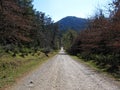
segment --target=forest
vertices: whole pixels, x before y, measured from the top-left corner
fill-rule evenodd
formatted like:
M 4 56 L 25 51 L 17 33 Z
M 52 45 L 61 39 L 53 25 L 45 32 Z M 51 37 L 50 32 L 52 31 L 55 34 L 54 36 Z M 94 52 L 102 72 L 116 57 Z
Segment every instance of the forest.
M 59 49 L 60 45 L 60 39 L 59 34 L 58 25 L 53 22 L 52 18 L 45 14 L 45 13 L 38 11 L 36 11 L 33 7 L 33 3 L 32 5 L 33 0 L 0 0 L 0 88 L 1 88 L 8 84 L 8 85 L 14 82 L 16 78 L 17 76 L 17 78 L 23 74 L 29 71 L 30 71 L 36 66 L 41 64 L 49 58 L 50 56 L 55 54 L 55 51 Z
M 59 44 L 58 29 L 57 24 L 54 24 L 51 18 L 51 17 L 45 15 L 45 13 L 37 11 L 34 9 L 33 8 L 32 1 L 34 0 L 0 0 L 0 53 L 3 52 L 11 53 L 12 51 L 12 55 L 15 56 L 16 54 L 21 52 L 24 55 L 30 52 L 35 52 L 42 49 L 43 52 L 48 52 L 53 49 L 57 49 L 59 48 Z M 25 52 L 25 48 L 27 49 Z
M 33 0 L 0 0 L 0 88 L 7 84 L 7 83 L 12 82 L 14 81 L 13 77 L 16 77 L 16 72 L 20 71 L 22 67 L 25 69 L 27 65 L 28 70 L 31 66 L 32 66 L 40 61 L 44 57 L 49 57 L 48 54 L 49 53 L 60 49 L 61 46 L 63 46 L 68 54 L 74 55 L 79 57 L 80 58 L 85 61 L 89 61 L 93 62 L 102 69 L 103 69 L 108 72 L 113 73 L 120 75 L 120 0 L 110 0 L 112 1 L 109 5 L 108 11 L 109 15 L 107 18 L 105 13 L 103 9 L 98 9 L 97 13 L 92 17 L 88 19 L 88 24 L 86 29 L 79 32 L 77 32 L 74 30 L 68 30 L 65 32 L 60 32 L 58 25 L 58 23 L 54 23 L 54 22 L 51 17 L 50 17 L 44 13 L 39 11 L 36 11 L 33 7 L 33 3 L 32 5 Z M 31 64 L 29 65 L 25 64 L 27 63 Z M 26 72 L 25 70 L 22 71 Z
M 112 0 L 112 1 L 109 5 L 108 12 L 110 17 L 106 17 L 103 9 L 98 9 L 94 16 L 93 17 L 88 19 L 88 25 L 86 29 L 79 32 L 79 34 L 74 30 L 69 30 L 61 34 L 60 30 L 59 32 L 58 24 L 53 22 L 52 18 L 46 15 L 43 12 L 37 11 L 33 8 L 33 3 L 32 5 L 33 0 L 1 0 L 0 3 L 0 56 L 4 55 L 6 53 L 10 54 L 13 58 L 14 57 L 18 54 L 23 57 L 29 54 L 30 53 L 34 54 L 38 51 L 44 52 L 46 56 L 50 51 L 59 49 L 61 45 L 63 45 L 68 53 L 73 54 L 71 55 L 76 55 L 81 58 L 83 58 L 87 61 L 91 61 L 91 60 L 101 67 L 106 69 L 107 71 L 112 72 L 119 72 L 120 68 L 120 0 Z
M 73 54 L 71 55 L 76 55 L 80 58 L 84 59 L 84 61 L 89 61 L 93 62 L 98 66 L 101 68 L 104 68 L 104 70 L 109 72 L 112 73 L 117 73 L 119 76 L 120 72 L 120 0 L 112 0 L 112 3 L 109 4 L 109 8 L 108 9 L 109 13 L 109 17 L 106 17 L 103 9 L 98 9 L 97 12 L 94 17 L 91 18 L 90 17 L 88 26 L 86 30 L 82 30 L 79 34 L 80 35 L 74 36 L 76 34 L 69 34 L 69 41 L 71 41 L 68 47 L 64 43 L 64 45 L 66 48 L 68 53 Z M 67 39 L 66 37 L 66 40 L 64 35 L 64 40 L 65 42 Z M 66 34 L 67 36 L 67 33 Z

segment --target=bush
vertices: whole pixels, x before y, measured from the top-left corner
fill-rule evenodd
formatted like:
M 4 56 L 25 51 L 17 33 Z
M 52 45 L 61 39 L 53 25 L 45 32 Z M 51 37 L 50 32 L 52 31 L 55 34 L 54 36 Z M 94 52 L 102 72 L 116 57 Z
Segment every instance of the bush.
M 48 52 L 49 53 L 53 50 L 49 48 L 44 48 L 40 50 L 42 51 L 41 52 L 45 53 L 46 56 L 48 56 Z
M 85 61 L 87 61 L 91 60 L 90 55 L 92 55 L 88 52 L 85 52 L 81 53 L 81 58 L 85 59 Z
M 97 65 L 101 68 L 104 68 L 106 71 L 111 72 L 119 72 L 120 66 L 120 55 L 118 54 L 113 54 L 109 55 L 108 53 L 108 55 L 98 54 L 92 54 L 84 52 L 85 53 L 77 54 L 78 57 L 84 59 L 84 61 L 90 61 L 91 60 Z

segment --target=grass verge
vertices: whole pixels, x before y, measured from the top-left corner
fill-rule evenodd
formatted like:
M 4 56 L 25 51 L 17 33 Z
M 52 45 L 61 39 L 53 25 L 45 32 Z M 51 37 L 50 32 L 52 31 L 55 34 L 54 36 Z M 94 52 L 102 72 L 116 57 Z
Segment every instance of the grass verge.
M 86 65 L 94 70 L 98 72 L 100 72 L 110 77 L 110 78 L 114 78 L 116 81 L 120 81 L 120 75 L 116 75 L 115 73 L 111 73 L 107 72 L 104 68 L 102 68 L 95 64 L 92 60 L 88 61 L 86 61 L 82 59 L 78 58 L 80 57 L 74 56 L 71 55 L 72 58 L 77 61 L 85 65 Z
M 33 56 L 33 54 L 29 54 L 23 58 L 24 57 L 20 57 L 18 54 L 16 57 L 9 56 L 11 55 L 6 54 L 1 57 L 0 58 L 0 90 L 4 89 L 6 87 L 15 83 L 16 79 L 21 77 L 25 75 L 27 73 L 33 70 L 49 59 L 49 58 L 53 56 L 58 52 L 53 52 L 49 53 L 49 57 L 47 57 L 44 53 L 40 52 L 35 53 Z

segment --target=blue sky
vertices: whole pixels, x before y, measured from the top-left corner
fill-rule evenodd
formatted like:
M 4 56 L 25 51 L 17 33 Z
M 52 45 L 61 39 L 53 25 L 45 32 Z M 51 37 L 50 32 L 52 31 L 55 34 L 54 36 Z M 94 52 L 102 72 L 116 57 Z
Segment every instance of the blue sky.
M 34 0 L 33 4 L 35 9 L 38 11 L 42 11 L 43 12 L 47 14 L 45 15 L 49 15 L 54 21 L 57 21 L 64 17 L 69 16 L 75 16 L 83 18 L 87 18 L 93 15 L 97 7 L 98 9 L 99 7 L 102 8 L 107 6 L 109 1 L 111 0 Z

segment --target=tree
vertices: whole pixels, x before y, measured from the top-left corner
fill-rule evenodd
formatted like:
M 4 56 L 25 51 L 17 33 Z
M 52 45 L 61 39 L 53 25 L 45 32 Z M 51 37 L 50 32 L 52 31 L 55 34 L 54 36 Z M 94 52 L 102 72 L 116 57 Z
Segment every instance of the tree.
M 58 29 L 57 25 L 53 23 L 52 19 L 48 16 L 45 15 L 45 13 L 40 12 L 33 10 L 32 0 L 1 0 L 0 3 L 0 14 L 1 12 L 0 19 L 0 45 L 5 48 L 7 52 L 10 51 L 16 52 L 15 51 L 17 50 L 13 50 L 17 47 L 17 48 L 21 53 L 22 51 L 21 47 L 22 48 L 28 48 L 36 51 L 44 48 L 55 49 L 57 48 L 58 38 Z
M 63 33 L 62 42 L 65 49 L 69 49 L 74 41 L 77 35 L 77 32 L 74 30 L 68 30 L 64 35 Z
M 70 53 L 73 54 L 77 55 L 87 60 L 91 60 L 95 62 L 95 64 L 96 64 L 103 68 L 104 67 L 107 71 L 112 72 L 119 72 L 120 68 L 120 59 L 119 61 L 120 55 L 120 0 L 114 0 L 112 4 L 109 4 L 113 6 L 113 7 L 114 8 L 110 9 L 114 11 L 110 12 L 110 17 L 108 18 L 106 18 L 102 12 L 102 10 L 99 10 L 95 16 L 95 17 L 91 19 L 89 23 L 89 27 L 85 30 L 81 32 L 80 33 L 73 44 L 69 50 Z

